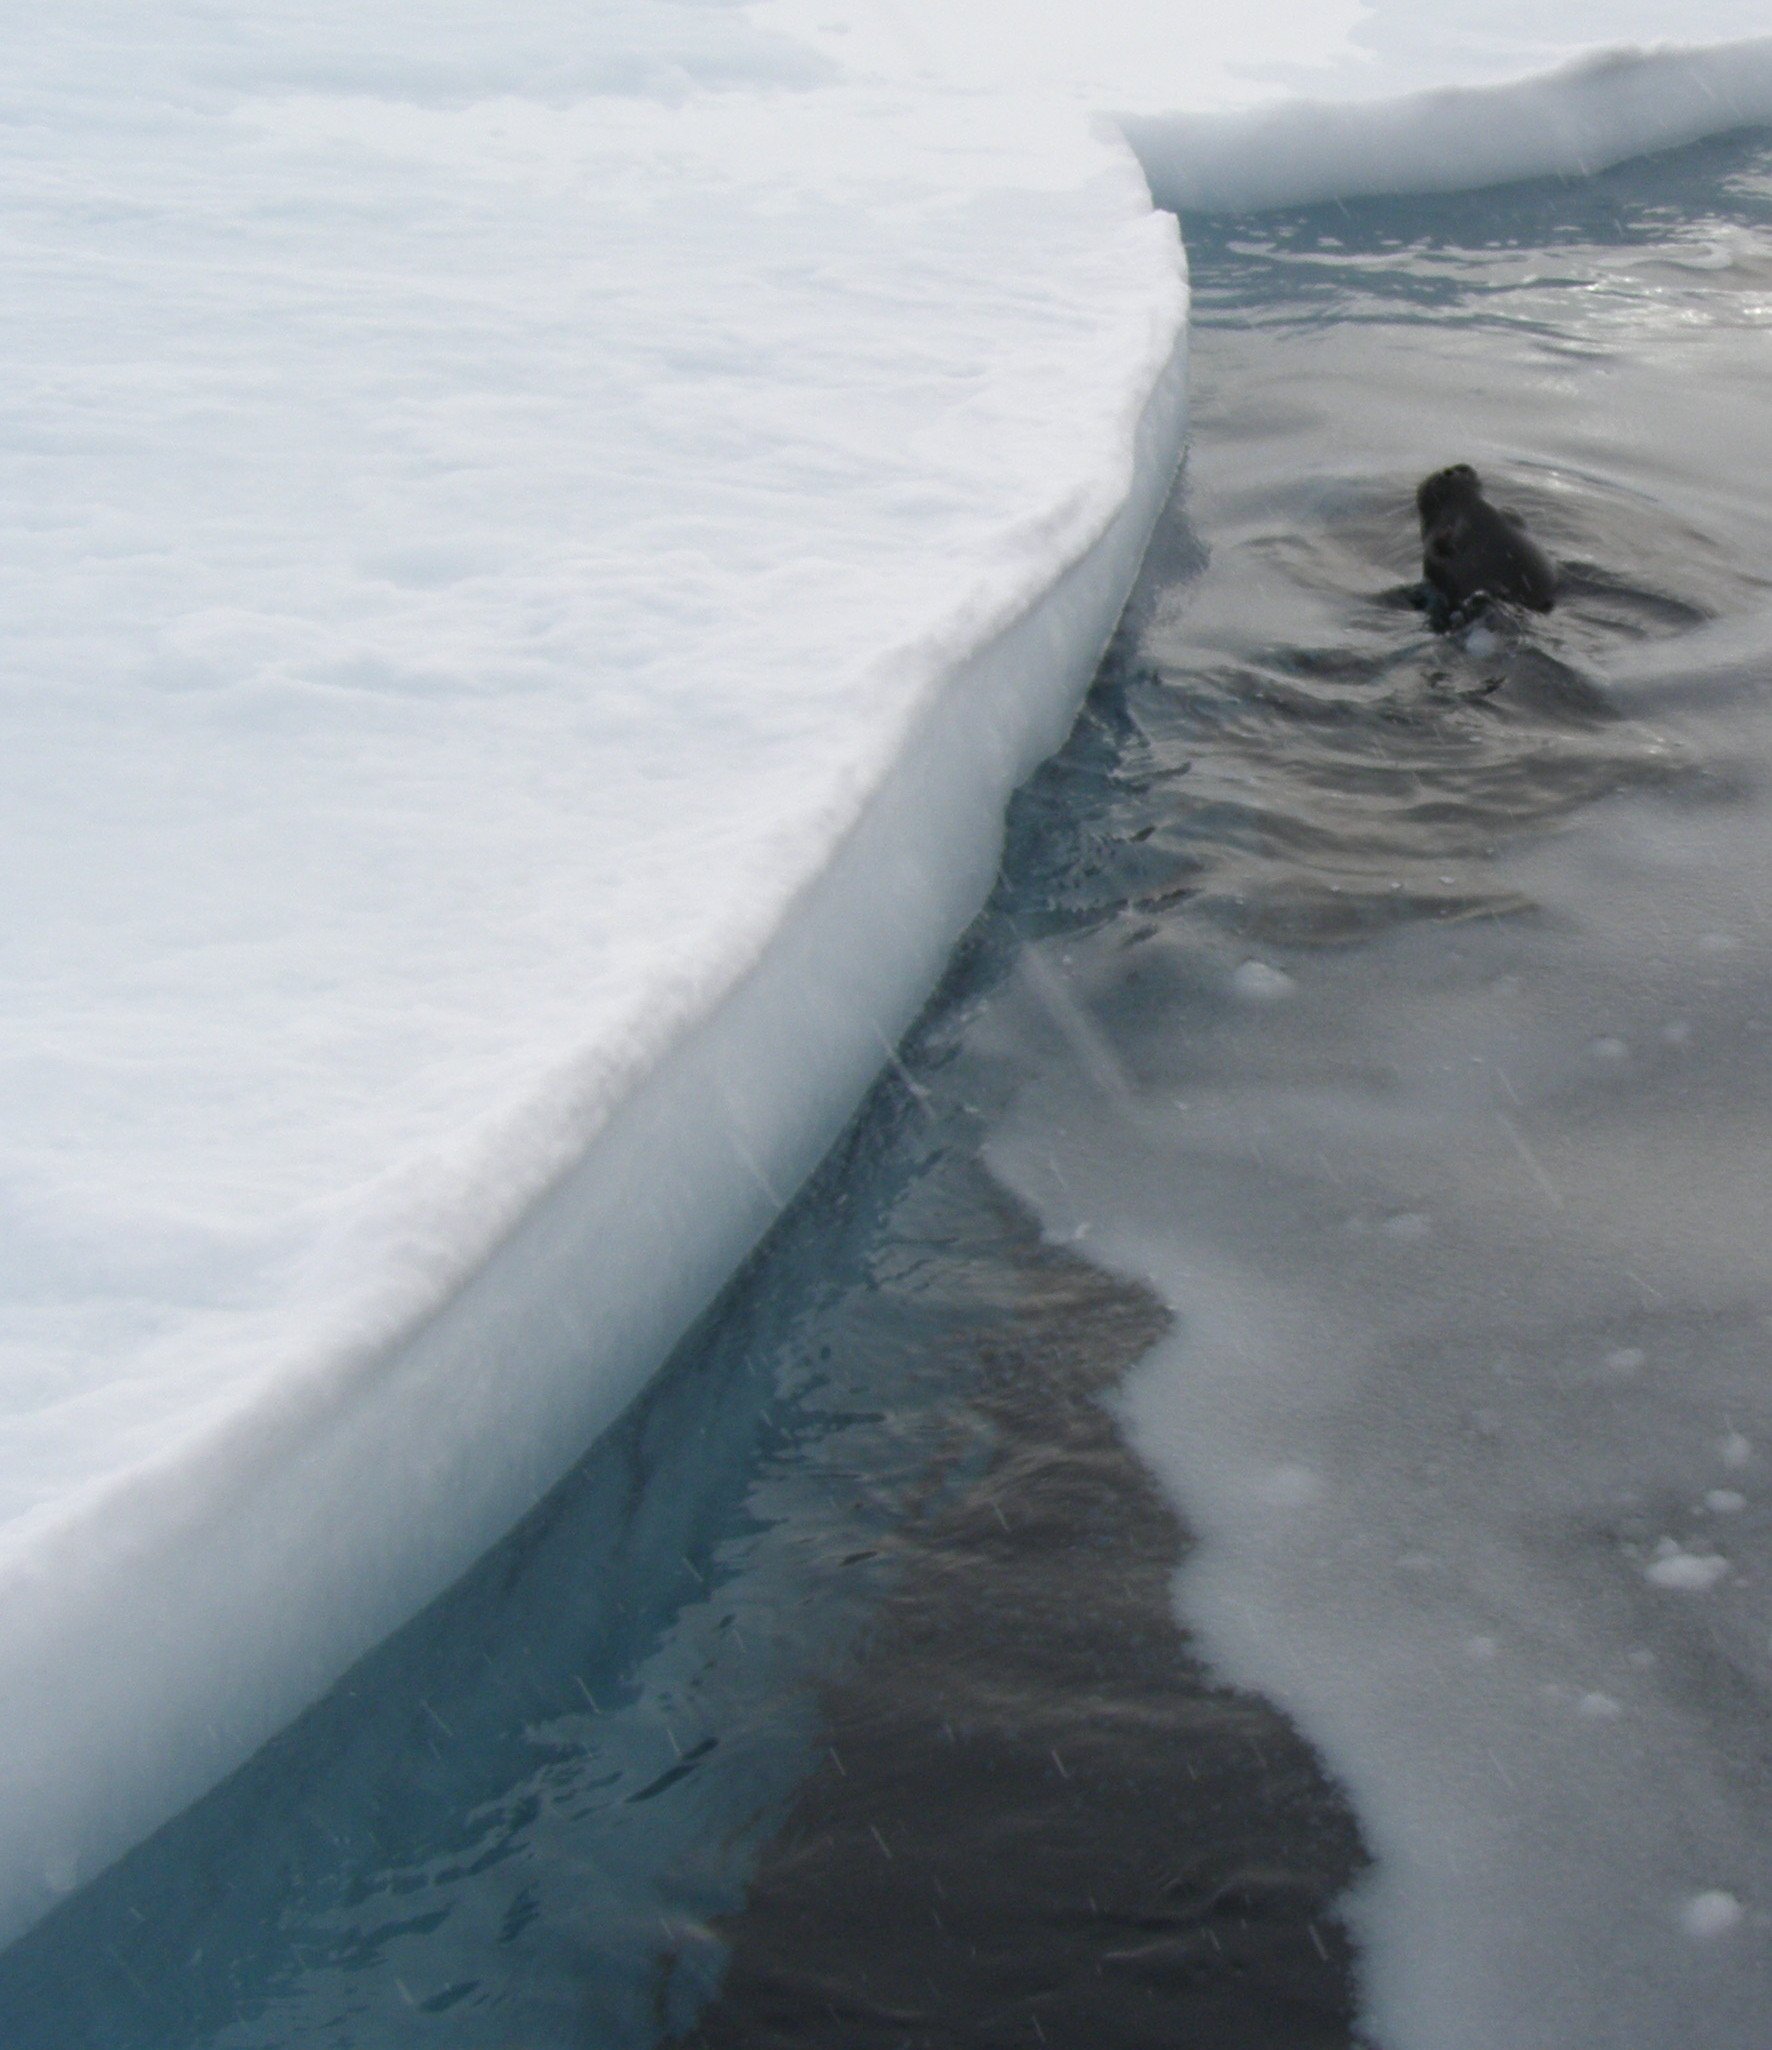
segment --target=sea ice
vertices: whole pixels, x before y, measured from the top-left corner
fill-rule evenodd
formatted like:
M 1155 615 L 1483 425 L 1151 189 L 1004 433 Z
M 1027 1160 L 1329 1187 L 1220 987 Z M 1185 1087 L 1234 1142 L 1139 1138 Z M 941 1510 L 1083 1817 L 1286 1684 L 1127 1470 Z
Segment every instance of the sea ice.
M 1002 9 L 728 4 L 273 0 L 242 13 L 179 0 L 148 15 L 76 0 L 6 31 L 3 589 L 6 1159 L 0 1173 L 0 1660 L 10 1791 L 0 1826 L 0 1935 L 15 1930 L 239 1759 L 492 1540 L 614 1414 L 746 1253 L 836 1131 L 989 886 L 1007 791 L 1060 739 L 1134 569 L 1181 443 L 1185 291 L 1177 238 L 1102 108 L 1144 109 L 1138 148 L 1164 194 L 1229 203 L 1560 168 L 1726 125 L 1769 103 L 1767 46 L 1617 62 L 1514 88 L 1495 81 L 1655 27 L 1653 7 L 1447 34 L 1425 8 L 1282 0 L 1178 34 L 1167 6 L 1048 7 L 1036 32 Z M 1713 41 L 1756 28 L 1735 0 L 1704 0 L 1680 33 Z M 1455 84 L 1465 98 L 1353 102 Z
M 246 31 L 196 5 L 130 22 L 93 0 L 9 37 L 6 199 L 6 750 L 0 760 L 8 932 L 0 1318 L 0 1664 L 10 1781 L 0 1832 L 0 1933 L 11 1931 L 234 1763 L 500 1534 L 621 1406 L 731 1272 L 835 1134 L 990 886 L 1008 792 L 1063 736 L 1129 583 L 1179 450 L 1185 285 L 1178 241 L 1118 140 L 1020 107 L 864 91 L 730 7 L 502 10 L 267 6 Z

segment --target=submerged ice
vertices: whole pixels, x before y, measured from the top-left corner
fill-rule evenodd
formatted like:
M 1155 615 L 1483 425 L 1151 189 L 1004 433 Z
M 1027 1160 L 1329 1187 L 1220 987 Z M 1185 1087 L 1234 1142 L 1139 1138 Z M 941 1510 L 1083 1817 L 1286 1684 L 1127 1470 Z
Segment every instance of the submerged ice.
M 1143 790 L 1140 864 L 1168 855 L 1166 886 L 1046 948 L 998 1031 L 1025 1088 L 991 1155 L 1056 1236 L 1156 1285 L 1178 1322 L 1129 1387 L 1124 1417 L 1200 1539 L 1179 1603 L 1228 1679 L 1273 1694 L 1312 1736 L 1352 1797 L 1375 1862 L 1348 1909 L 1361 1946 L 1366 2026 L 1386 2050 L 1733 2050 L 1764 2037 L 1772 1990 L 1772 1292 L 1765 1222 L 1772 1141 L 1772 975 L 1763 910 L 1772 887 L 1772 651 L 1759 324 L 1772 282 L 1772 188 L 1764 152 L 1668 193 L 1622 181 L 1588 202 L 1547 191 L 1487 207 L 1313 217 L 1195 253 L 1197 302 L 1225 332 L 1197 342 L 1190 509 L 1212 561 L 1192 588 L 1148 594 L 1127 649 L 1126 784 Z M 1440 639 L 1372 601 L 1410 556 L 1409 484 L 1443 454 L 1471 455 L 1552 531 L 1569 580 L 1553 619 Z M 1346 324 L 1317 317 L 1329 279 Z

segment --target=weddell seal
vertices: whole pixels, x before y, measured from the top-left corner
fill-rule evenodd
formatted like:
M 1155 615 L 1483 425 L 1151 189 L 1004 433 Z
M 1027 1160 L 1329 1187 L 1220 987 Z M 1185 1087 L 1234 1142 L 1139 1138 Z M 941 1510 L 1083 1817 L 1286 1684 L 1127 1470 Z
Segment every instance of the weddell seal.
M 1455 625 L 1470 617 L 1484 598 L 1505 600 L 1541 613 L 1553 609 L 1558 574 L 1549 556 L 1534 542 L 1517 513 L 1491 505 L 1484 497 L 1481 479 L 1469 464 L 1459 463 L 1426 477 L 1416 493 L 1423 542 L 1424 602 L 1438 625 Z

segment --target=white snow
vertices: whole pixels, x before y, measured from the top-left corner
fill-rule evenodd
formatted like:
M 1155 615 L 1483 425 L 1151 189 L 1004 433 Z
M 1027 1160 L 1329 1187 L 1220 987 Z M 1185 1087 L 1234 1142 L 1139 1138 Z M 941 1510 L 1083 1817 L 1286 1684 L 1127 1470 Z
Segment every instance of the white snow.
M 9 1792 L 0 1824 L 0 1933 L 15 1930 L 230 1766 L 493 1539 L 613 1416 L 753 1243 L 835 1132 L 988 888 L 1006 793 L 1061 736 L 1131 576 L 1180 444 L 1184 290 L 1176 237 L 1101 108 L 1186 116 L 1139 133 L 1145 161 L 1182 196 L 1254 199 L 1419 175 L 1427 135 L 1443 182 L 1540 167 L 1530 136 L 1569 115 L 1559 165 L 1734 120 L 1762 89 L 1766 49 L 1606 66 L 1486 99 L 1316 112 L 1315 103 L 1539 70 L 1610 36 L 1577 10 L 1450 36 L 1423 13 L 1289 0 L 1178 35 L 1172 9 L 1050 7 L 1035 31 L 1005 10 L 778 6 L 274 0 L 247 10 L 71 1 L 5 30 L 2 589 L 5 1158 L 0 1163 L 0 1670 Z M 1710 0 L 1682 36 L 1745 34 L 1742 10 Z

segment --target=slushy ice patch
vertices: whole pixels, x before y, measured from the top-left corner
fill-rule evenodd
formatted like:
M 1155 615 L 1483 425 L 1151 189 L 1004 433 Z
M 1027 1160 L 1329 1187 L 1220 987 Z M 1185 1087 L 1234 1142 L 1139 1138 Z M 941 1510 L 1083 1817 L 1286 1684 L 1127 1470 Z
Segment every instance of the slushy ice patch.
M 1297 1718 L 1351 1794 L 1376 1862 L 1354 1897 L 1368 2029 L 1386 2049 L 1733 2050 L 1763 2038 L 1772 1995 L 1772 1303 L 1765 1222 L 1772 1123 L 1771 630 L 1762 309 L 1772 301 L 1772 157 L 1740 144 L 1595 182 L 1438 206 L 1339 210 L 1195 238 L 1200 310 L 1190 510 L 1212 556 L 1197 586 L 1143 601 L 1115 714 L 1123 734 L 1118 871 L 1139 889 L 1099 893 L 1035 950 L 996 1026 L 1025 1086 L 989 1157 L 1058 1238 L 1157 1287 L 1177 1323 L 1130 1385 L 1127 1426 L 1202 1542 L 1178 1580 L 1181 1611 L 1228 1678 L 1267 1691 Z M 1437 641 L 1373 600 L 1410 563 L 1412 478 L 1465 451 L 1512 487 L 1571 575 L 1551 619 Z

